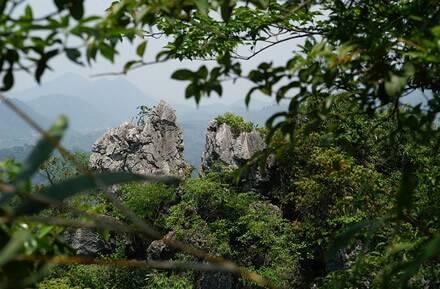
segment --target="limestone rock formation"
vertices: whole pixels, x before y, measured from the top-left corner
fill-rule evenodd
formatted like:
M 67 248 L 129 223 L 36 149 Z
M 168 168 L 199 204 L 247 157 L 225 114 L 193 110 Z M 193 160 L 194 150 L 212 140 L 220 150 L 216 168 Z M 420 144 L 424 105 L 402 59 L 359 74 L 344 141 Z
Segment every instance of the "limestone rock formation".
M 104 136 L 99 139 L 93 146 L 90 161 L 91 168 L 102 171 L 127 171 L 140 174 L 149 175 L 172 175 L 180 177 L 184 177 L 191 173 L 191 166 L 184 160 L 183 151 L 184 147 L 181 129 L 176 120 L 175 110 L 165 102 L 161 101 L 150 113 L 145 121 L 143 126 L 138 126 L 131 123 L 124 123 L 116 128 L 109 129 Z
M 66 233 L 66 241 L 74 251 L 77 255 L 84 256 L 96 256 L 103 253 L 110 251 L 112 247 L 110 243 L 105 241 L 98 233 L 91 230 L 83 228 L 80 228 L 74 231 Z
M 163 239 L 153 241 L 148 247 L 147 250 L 147 257 L 148 259 L 159 260 L 165 260 L 170 259 L 175 252 L 175 250 L 166 244 L 166 240 L 170 240 L 175 239 L 175 237 L 176 233 L 174 231 L 170 231 L 170 232 L 166 234 L 163 238 Z
M 197 289 L 230 289 L 234 288 L 234 284 L 236 281 L 231 273 L 219 272 L 203 272 L 198 274 L 196 278 L 196 282 L 195 287 Z
M 208 126 L 206 138 L 205 150 L 202 156 L 201 171 L 202 174 L 208 172 L 217 161 L 233 168 L 237 168 L 252 157 L 255 153 L 264 149 L 266 145 L 261 135 L 257 131 L 247 132 L 242 132 L 237 136 L 233 135 L 231 127 L 227 124 L 219 124 L 214 120 Z
M 200 171 L 200 174 L 203 175 L 212 170 L 219 164 L 225 166 L 235 169 L 239 167 L 247 161 L 250 160 L 255 153 L 265 149 L 266 145 L 262 136 L 257 131 L 247 132 L 242 132 L 237 135 L 234 135 L 231 128 L 228 124 L 218 124 L 214 119 L 209 125 L 207 131 L 205 149 L 203 153 Z M 243 182 L 244 189 L 253 191 L 254 190 L 258 190 L 262 183 L 267 181 L 260 169 L 254 167 Z

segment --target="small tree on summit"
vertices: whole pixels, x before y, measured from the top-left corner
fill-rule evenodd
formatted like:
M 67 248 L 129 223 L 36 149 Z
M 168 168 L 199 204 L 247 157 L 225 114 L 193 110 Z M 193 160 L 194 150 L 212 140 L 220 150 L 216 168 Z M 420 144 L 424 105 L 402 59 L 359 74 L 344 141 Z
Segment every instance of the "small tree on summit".
M 137 107 L 137 111 L 138 110 L 136 117 L 136 125 L 139 126 L 144 126 L 145 124 L 145 118 L 147 118 L 150 114 L 153 108 L 145 105 L 141 105 Z

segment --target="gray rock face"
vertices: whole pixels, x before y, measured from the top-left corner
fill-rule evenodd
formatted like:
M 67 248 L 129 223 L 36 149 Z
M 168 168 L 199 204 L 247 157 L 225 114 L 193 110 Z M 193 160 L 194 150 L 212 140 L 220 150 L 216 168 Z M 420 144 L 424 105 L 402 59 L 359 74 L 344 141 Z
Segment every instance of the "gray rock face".
M 331 272 L 339 270 L 346 269 L 352 266 L 355 262 L 357 258 L 362 251 L 362 245 L 363 244 L 359 243 L 349 248 L 344 248 L 337 251 L 335 258 L 326 262 L 326 271 Z
M 66 241 L 75 252 L 77 255 L 84 256 L 96 256 L 102 253 L 108 252 L 111 248 L 110 244 L 104 241 L 98 233 L 88 229 L 80 228 L 72 232 L 66 233 Z
M 232 133 L 230 125 L 224 124 L 219 125 L 215 120 L 210 123 L 207 131 L 205 149 L 202 158 L 200 171 L 200 175 L 206 174 L 207 172 L 215 170 L 217 165 L 225 166 L 235 170 L 253 157 L 255 153 L 265 149 L 266 145 L 262 136 L 257 131 L 247 132 L 243 132 L 236 136 Z M 268 177 L 257 167 L 253 167 L 250 171 L 242 180 L 241 184 L 243 190 L 254 191 L 260 191 L 268 181 Z
M 195 289 L 232 289 L 234 286 L 235 281 L 233 277 L 230 273 L 218 272 L 205 272 L 200 274 L 199 275 L 196 279 Z
M 147 257 L 148 259 L 159 260 L 165 260 L 171 258 L 174 252 L 174 249 L 167 246 L 166 241 L 167 240 L 171 240 L 175 238 L 175 233 L 174 231 L 170 231 L 170 232 L 166 234 L 163 238 L 163 239 L 153 241 L 149 246 L 147 249 Z
M 140 174 L 149 175 L 172 175 L 180 177 L 185 177 L 190 173 L 191 169 L 190 165 L 184 160 L 183 151 L 184 147 L 181 129 L 176 120 L 175 110 L 162 100 L 152 111 L 146 120 L 144 126 L 137 126 L 131 123 L 124 123 L 116 128 L 109 129 L 104 136 L 99 139 L 92 147 L 92 153 L 90 157 L 90 167 L 97 170 L 104 171 L 127 171 Z
M 216 121 L 212 121 L 208 127 L 206 138 L 205 150 L 202 156 L 201 171 L 201 175 L 211 170 L 213 165 L 218 162 L 235 169 L 237 168 L 248 160 L 257 152 L 263 150 L 266 146 L 264 141 L 260 134 L 256 131 L 248 132 L 241 132 L 238 136 L 234 136 L 230 126 L 226 124 L 219 125 Z

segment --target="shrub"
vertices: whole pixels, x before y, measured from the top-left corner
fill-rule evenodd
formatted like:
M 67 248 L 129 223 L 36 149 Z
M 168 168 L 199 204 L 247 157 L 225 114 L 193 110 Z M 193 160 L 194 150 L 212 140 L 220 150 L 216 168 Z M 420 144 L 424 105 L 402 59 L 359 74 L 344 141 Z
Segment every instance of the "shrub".
M 148 272 L 146 270 L 131 268 L 122 268 L 111 266 L 85 265 L 73 265 L 65 268 L 65 270 L 58 272 L 58 275 L 63 275 L 66 279 L 70 280 L 70 284 L 76 284 L 79 288 L 102 289 L 125 289 L 142 288 L 145 284 L 145 276 Z M 73 288 L 77 289 L 77 287 Z
M 183 194 L 181 202 L 171 207 L 166 222 L 167 228 L 175 231 L 178 238 L 204 249 L 215 255 L 219 255 L 239 261 L 241 265 L 248 266 L 261 273 L 280 286 L 284 286 L 289 276 L 296 267 L 297 257 L 295 253 L 302 246 L 301 242 L 295 242 L 291 225 L 282 216 L 280 209 L 263 200 L 257 194 L 235 192 L 229 187 L 211 179 L 202 178 L 187 180 L 183 187 Z M 243 281 L 240 281 L 244 288 L 255 288 L 250 285 Z
M 121 190 L 123 194 L 122 197 L 128 207 L 132 210 L 139 216 L 154 221 L 158 218 L 161 209 L 170 205 L 175 201 L 175 193 L 173 188 L 162 184 L 151 184 L 132 183 L 123 186 Z
M 154 273 L 147 276 L 146 280 L 148 285 L 142 288 L 145 289 L 193 289 L 192 282 L 189 281 L 187 277 L 183 276 L 175 275 L 168 276 L 167 274 L 163 273 Z
M 250 132 L 256 128 L 256 126 L 251 122 L 246 122 L 242 117 L 229 112 L 219 116 L 214 120 L 220 125 L 222 124 L 226 124 L 230 126 L 233 134 L 236 136 L 243 132 Z
M 81 289 L 80 287 L 76 286 L 72 286 L 70 280 L 67 278 L 54 278 L 52 279 L 48 279 L 41 282 L 37 285 L 37 289 Z

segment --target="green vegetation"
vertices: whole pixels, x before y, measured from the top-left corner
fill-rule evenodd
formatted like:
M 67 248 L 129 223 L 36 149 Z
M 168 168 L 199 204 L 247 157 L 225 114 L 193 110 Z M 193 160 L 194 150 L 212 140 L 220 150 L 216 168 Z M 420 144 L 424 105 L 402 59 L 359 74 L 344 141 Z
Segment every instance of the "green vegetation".
M 148 275 L 146 280 L 148 284 L 142 289 L 192 289 L 194 288 L 189 280 L 183 276 L 178 276 L 174 275 L 168 276 L 165 274 L 158 273 L 154 273 Z
M 151 222 L 153 222 L 159 218 L 161 210 L 168 207 L 176 200 L 175 189 L 162 184 L 146 184 L 135 183 L 123 185 L 121 189 L 122 197 L 128 208 L 129 208 L 138 215 L 147 219 Z
M 215 120 L 216 121 L 218 125 L 225 124 L 229 125 L 231 127 L 232 133 L 236 136 L 240 134 L 242 132 L 250 132 L 256 128 L 254 124 L 252 122 L 248 122 L 243 119 L 243 117 L 228 112 L 224 114 L 216 117 Z
M 153 108 L 145 105 L 141 105 L 137 107 L 137 111 L 138 110 L 136 117 L 136 125 L 139 126 L 144 126 L 145 124 L 145 119 L 150 115 Z
M 55 278 L 47 280 L 46 280 L 38 284 L 37 289 L 81 289 L 80 287 L 76 286 L 72 286 L 70 282 L 67 278 Z
M 104 16 L 86 16 L 82 0 L 54 0 L 55 9 L 42 16 L 33 15 L 34 1 L 0 0 L 0 61 L 1 91 L 8 92 L 13 88 L 16 74 L 21 71 L 31 73 L 39 83 L 55 57 L 63 55 L 76 64 L 92 64 L 102 57 L 114 63 L 122 42 L 136 43 L 136 56 L 121 68 L 122 73 L 147 65 L 174 60 L 211 60 L 210 64 L 193 69 L 183 68 L 174 72 L 170 78 L 186 83 L 185 96 L 198 102 L 214 93 L 222 96 L 225 81 L 246 81 L 251 86 L 242 95 L 247 105 L 258 92 L 288 105 L 267 120 L 265 134 L 268 148 L 248 164 L 251 172 L 255 163 L 271 163 L 270 185 L 262 191 L 250 193 L 234 183 L 220 170 L 203 178 L 186 180 L 176 187 L 175 179 L 139 176 L 123 172 L 90 172 L 79 158 L 59 146 L 68 124 L 62 116 L 41 138 L 23 163 L 0 162 L 1 219 L 0 234 L 0 287 L 5 288 L 84 288 L 113 289 L 144 288 L 207 288 L 211 282 L 242 289 L 262 287 L 309 288 L 438 288 L 440 283 L 440 199 L 438 195 L 440 167 L 438 115 L 440 111 L 440 4 L 433 0 L 393 1 L 279 1 L 275 0 L 243 1 L 217 0 L 160 1 L 128 0 L 114 1 Z M 100 232 L 101 243 L 108 243 L 110 249 L 88 258 L 79 257 L 63 240 L 67 228 L 73 230 L 79 227 Z M 290 41 L 301 41 L 279 62 L 242 63 L 272 51 L 272 47 Z M 252 130 L 254 126 L 228 113 L 216 120 L 232 125 L 234 133 Z M 156 55 L 148 55 L 146 39 L 166 36 L 167 42 Z M 35 185 L 32 178 L 42 170 L 50 173 L 51 185 Z M 74 170 L 65 170 L 58 160 L 49 159 L 56 147 L 65 161 L 74 164 Z M 123 193 L 116 195 L 106 187 L 123 184 Z M 152 256 L 162 259 L 161 265 L 141 263 Z M 204 272 L 200 267 L 219 266 L 224 272 Z M 221 255 L 235 263 L 211 262 Z M 134 258 L 142 268 L 126 268 Z M 132 185 L 136 181 L 171 185 Z M 168 233 L 176 237 L 150 243 Z M 0 99 L 16 110 L 2 94 Z M 66 264 L 47 267 L 56 262 Z

